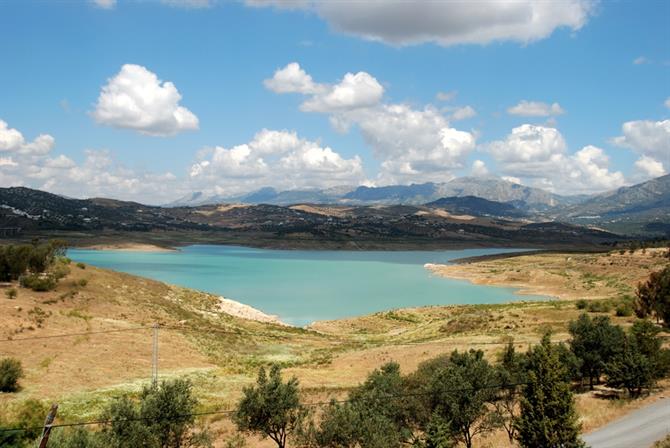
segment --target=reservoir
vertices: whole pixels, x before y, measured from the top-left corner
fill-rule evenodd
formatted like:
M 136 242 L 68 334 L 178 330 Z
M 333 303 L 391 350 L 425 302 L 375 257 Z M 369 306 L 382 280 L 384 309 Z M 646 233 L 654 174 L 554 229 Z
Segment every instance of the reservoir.
M 459 258 L 519 251 L 522 249 L 473 249 L 446 251 L 360 251 L 274 250 L 232 246 L 208 245 L 192 245 L 173 252 L 151 252 L 107 251 L 71 249 L 67 255 L 76 261 L 212 293 L 247 304 L 266 313 L 277 315 L 281 320 L 290 324 L 302 326 L 317 320 L 327 320 L 362 315 L 395 308 L 434 305 L 500 303 L 522 300 L 541 300 L 543 297 L 517 296 L 513 288 L 474 285 L 466 281 L 436 277 L 423 266 L 427 263 L 444 264 Z

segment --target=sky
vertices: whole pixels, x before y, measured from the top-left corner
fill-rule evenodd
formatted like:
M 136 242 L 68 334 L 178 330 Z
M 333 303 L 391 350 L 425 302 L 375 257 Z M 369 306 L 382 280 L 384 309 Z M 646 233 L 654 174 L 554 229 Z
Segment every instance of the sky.
M 86 1 L 2 0 L 0 12 L 0 187 L 27 186 L 73 197 L 110 197 L 160 205 L 197 191 L 229 197 L 269 186 L 281 190 L 444 182 L 459 176 L 494 177 L 563 194 L 593 194 L 648 180 L 670 172 L 670 1 L 523 0 L 510 1 L 404 1 L 222 0 Z

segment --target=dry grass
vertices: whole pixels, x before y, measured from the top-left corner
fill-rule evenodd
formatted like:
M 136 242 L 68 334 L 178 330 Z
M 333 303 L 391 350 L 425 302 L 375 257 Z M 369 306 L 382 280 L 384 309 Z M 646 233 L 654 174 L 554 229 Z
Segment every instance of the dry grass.
M 175 328 L 160 330 L 159 369 L 163 377 L 186 376 L 192 379 L 203 407 L 209 409 L 226 409 L 234 406 L 244 386 L 253 382 L 259 365 L 277 361 L 285 366 L 285 374 L 299 377 L 306 402 L 321 401 L 344 396 L 347 390 L 363 381 L 370 371 L 389 361 L 397 361 L 405 373 L 411 372 L 423 361 L 454 350 L 482 349 L 490 361 L 495 359 L 503 343 L 513 338 L 520 352 L 535 343 L 546 329 L 553 329 L 555 340 L 567 340 L 566 323 L 580 314 L 573 301 L 561 301 L 442 307 L 436 306 L 394 310 L 356 318 L 316 323 L 308 329 L 298 329 L 240 319 L 220 312 L 219 297 L 142 278 L 87 266 L 82 270 L 74 265 L 55 291 L 40 294 L 20 288 L 18 298 L 12 301 L 0 294 L 0 338 L 24 338 L 65 333 L 131 328 L 156 322 Z M 27 373 L 19 393 L 0 396 L 0 406 L 32 397 L 58 401 L 60 419 L 69 420 L 93 417 L 108 400 L 120 393 L 139 390 L 150 379 L 151 329 L 136 331 L 53 339 L 41 339 L 0 343 L 0 356 L 12 356 L 21 359 Z M 571 263 L 570 278 L 574 279 L 597 275 L 596 286 L 622 274 L 617 286 L 588 297 L 618 297 L 646 274 L 661 263 L 654 251 L 632 255 L 527 256 L 490 262 L 516 273 L 524 261 L 552 271 L 565 268 L 558 262 Z M 578 395 L 577 403 L 586 431 L 596 428 L 645 403 L 601 399 L 589 393 Z M 217 441 L 219 447 L 232 432 L 232 425 L 224 418 L 211 418 L 212 428 L 221 435 Z M 508 447 L 505 433 L 500 431 L 478 441 L 480 447 Z M 610 315 L 615 323 L 629 325 L 633 318 L 613 316 L 613 310 Z M 273 446 L 254 438 L 250 446 Z
M 609 298 L 617 295 L 632 294 L 636 285 L 648 277 L 650 271 L 661 269 L 668 261 L 664 256 L 668 249 L 653 249 L 639 250 L 634 253 L 625 252 L 621 255 L 618 251 L 598 254 L 548 254 L 530 255 L 492 260 L 458 265 L 435 265 L 430 268 L 438 275 L 469 280 L 475 283 L 520 288 L 519 294 L 543 295 L 566 299 L 580 299 Z

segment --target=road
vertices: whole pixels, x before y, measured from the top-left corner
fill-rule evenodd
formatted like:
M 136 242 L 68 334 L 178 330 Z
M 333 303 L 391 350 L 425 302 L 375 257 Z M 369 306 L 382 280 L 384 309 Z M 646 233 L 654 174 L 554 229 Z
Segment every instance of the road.
M 592 448 L 647 448 L 653 445 L 655 441 L 661 440 L 670 433 L 670 398 L 665 398 L 632 412 L 624 417 L 609 424 L 593 432 L 583 436 L 583 440 Z

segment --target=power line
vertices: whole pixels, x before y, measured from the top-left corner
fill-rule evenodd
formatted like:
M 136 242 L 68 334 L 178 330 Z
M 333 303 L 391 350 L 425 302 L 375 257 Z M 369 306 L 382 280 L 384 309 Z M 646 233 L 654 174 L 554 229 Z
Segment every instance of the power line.
M 192 417 L 198 417 L 212 415 L 229 415 L 237 412 L 233 410 L 215 410 L 175 415 L 170 418 L 150 417 L 141 417 L 125 419 L 118 419 L 96 420 L 56 424 L 51 425 L 51 428 L 57 428 L 87 426 L 140 421 L 174 421 L 185 418 Z M 475 391 L 493 389 L 500 389 L 513 388 L 529 384 L 526 381 L 522 383 L 517 383 L 490 385 L 486 386 L 449 389 L 440 392 L 444 393 Z M 347 399 L 305 403 L 301 405 L 304 407 L 316 407 L 334 404 L 344 404 L 354 400 L 349 398 Z M 433 392 L 417 392 L 415 393 L 393 394 L 387 394 L 381 398 L 388 399 L 415 397 L 420 396 L 433 395 Z M 43 426 L 35 427 L 0 428 L 0 433 L 15 432 L 23 432 L 43 429 Z
M 69 333 L 63 333 L 51 335 L 39 336 L 23 338 L 12 338 L 4 339 L 0 340 L 0 343 L 7 342 L 12 342 L 32 340 L 48 339 L 78 336 L 84 336 L 102 334 L 121 332 L 132 331 L 136 331 L 146 329 L 151 329 L 151 326 L 139 326 L 141 327 L 136 327 L 120 329 L 115 329 L 96 331 L 89 332 Z

